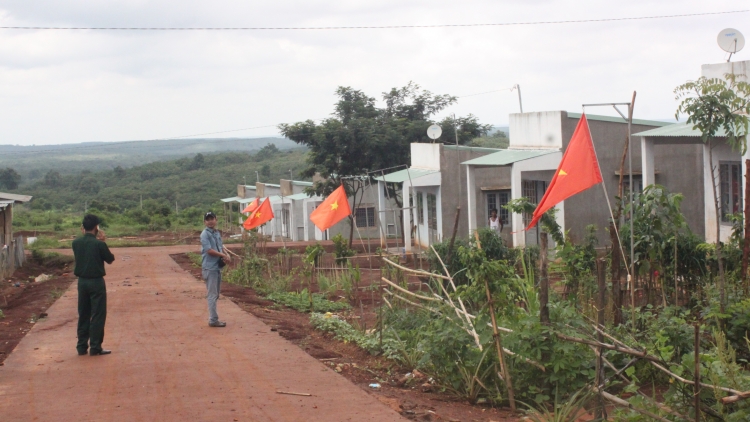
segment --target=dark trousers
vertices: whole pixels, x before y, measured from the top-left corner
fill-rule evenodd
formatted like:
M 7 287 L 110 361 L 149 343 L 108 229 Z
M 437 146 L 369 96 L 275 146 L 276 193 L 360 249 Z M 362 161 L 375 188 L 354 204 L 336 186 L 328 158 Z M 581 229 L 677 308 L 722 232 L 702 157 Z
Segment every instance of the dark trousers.
M 79 352 L 86 352 L 90 345 L 91 351 L 97 352 L 102 350 L 102 344 L 104 336 L 104 329 L 106 318 L 106 286 L 103 278 L 92 279 L 82 278 L 78 278 L 78 309 L 79 317 L 77 331 L 78 339 L 77 348 Z

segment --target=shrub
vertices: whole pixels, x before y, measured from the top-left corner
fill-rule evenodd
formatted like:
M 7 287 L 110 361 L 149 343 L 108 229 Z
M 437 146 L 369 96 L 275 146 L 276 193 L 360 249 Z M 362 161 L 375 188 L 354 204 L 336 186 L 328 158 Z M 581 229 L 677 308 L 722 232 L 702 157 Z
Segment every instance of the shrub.
M 334 254 L 336 258 L 336 264 L 342 264 L 347 262 L 347 258 L 354 256 L 357 252 L 352 249 L 349 246 L 348 240 L 344 239 L 341 234 L 336 234 L 332 239 L 334 246 Z

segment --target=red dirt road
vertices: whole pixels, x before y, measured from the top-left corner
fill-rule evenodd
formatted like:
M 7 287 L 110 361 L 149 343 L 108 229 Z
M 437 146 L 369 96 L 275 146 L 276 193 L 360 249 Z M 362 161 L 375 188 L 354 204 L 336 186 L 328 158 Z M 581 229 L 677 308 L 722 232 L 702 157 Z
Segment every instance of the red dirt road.
M 112 355 L 93 357 L 76 355 L 77 282 L 47 311 L 50 316 L 39 321 L 0 367 L 0 418 L 4 421 L 400 421 L 401 416 L 280 336 L 259 320 L 222 297 L 218 306 L 220 318 L 229 324 L 226 328 L 208 328 L 204 285 L 185 272 L 168 255 L 195 250 L 195 246 L 114 249 L 117 261 L 107 269 L 108 311 L 104 348 L 113 350 Z M 311 393 L 311 397 L 276 394 L 277 391 Z

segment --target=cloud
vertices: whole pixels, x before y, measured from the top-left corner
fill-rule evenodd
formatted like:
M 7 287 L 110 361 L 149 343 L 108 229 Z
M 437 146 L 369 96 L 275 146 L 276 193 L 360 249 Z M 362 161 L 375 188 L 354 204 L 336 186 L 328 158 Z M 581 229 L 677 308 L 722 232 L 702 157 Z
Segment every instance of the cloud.
M 147 139 L 234 129 L 325 117 L 331 113 L 336 86 L 352 86 L 378 98 L 382 92 L 412 81 L 437 94 L 467 95 L 521 84 L 525 111 L 558 110 L 578 111 L 583 102 L 627 101 L 637 89 L 636 116 L 640 118 L 667 118 L 673 115 L 676 104 L 671 91 L 676 85 L 700 75 L 700 64 L 725 61 L 725 54 L 715 45 L 716 34 L 725 27 L 736 27 L 750 36 L 746 14 L 671 19 L 502 27 L 324 31 L 190 31 L 159 32 L 115 31 L 0 31 L 0 142 L 6 144 L 30 144 Z M 733 10 L 737 2 L 721 0 L 707 4 L 696 0 L 652 2 L 637 0 L 623 5 L 591 0 L 573 2 L 537 1 L 344 1 L 211 2 L 185 1 L 5 1 L 0 8 L 1 26 L 39 25 L 96 27 L 107 26 L 262 26 L 391 25 L 516 22 L 623 17 Z M 516 94 L 507 91 L 460 99 L 447 113 L 474 114 L 487 123 L 502 124 L 519 107 Z M 260 136 L 274 133 L 265 129 L 229 135 Z M 744 50 L 734 60 L 749 59 Z

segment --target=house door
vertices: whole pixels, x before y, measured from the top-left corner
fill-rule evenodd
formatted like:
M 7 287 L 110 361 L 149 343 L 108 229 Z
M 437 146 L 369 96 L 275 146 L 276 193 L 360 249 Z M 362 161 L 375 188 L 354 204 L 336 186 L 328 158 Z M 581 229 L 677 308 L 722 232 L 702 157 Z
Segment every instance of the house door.
M 316 241 L 327 240 L 328 240 L 328 229 L 324 232 L 319 229 L 311 222 L 309 223 L 312 224 L 314 228 L 314 237 Z M 313 212 L 316 208 L 322 204 L 322 201 L 318 201 L 313 204 L 311 212 L 312 210 Z
M 282 237 L 291 238 L 291 232 L 290 209 L 290 204 L 281 204 L 281 233 Z
M 531 180 L 522 180 L 522 196 L 528 198 L 530 202 L 535 205 L 540 202 L 547 188 L 547 182 Z M 525 232 L 525 245 L 539 245 L 539 233 L 538 224 Z M 524 214 L 523 219 L 524 227 L 528 226 L 532 219 L 532 214 Z
M 440 241 L 439 237 L 437 218 L 437 203 L 435 194 L 427 193 L 427 214 L 428 232 L 428 236 L 430 244 L 435 243 Z

